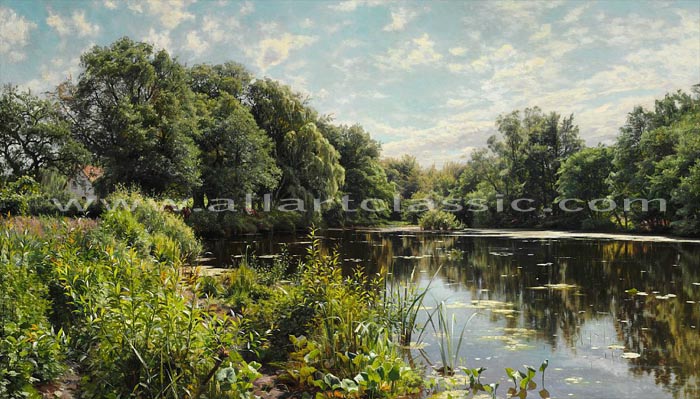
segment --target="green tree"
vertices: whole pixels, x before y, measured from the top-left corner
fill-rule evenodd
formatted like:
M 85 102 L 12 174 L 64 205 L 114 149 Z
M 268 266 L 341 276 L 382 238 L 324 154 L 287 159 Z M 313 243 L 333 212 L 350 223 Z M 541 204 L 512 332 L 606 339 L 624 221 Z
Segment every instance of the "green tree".
M 321 134 L 316 125 L 317 113 L 306 104 L 306 100 L 286 86 L 269 79 L 255 81 L 251 84 L 246 95 L 245 103 L 250 105 L 250 110 L 260 128 L 262 128 L 273 141 L 275 147 L 273 153 L 282 172 L 281 180 L 274 194 L 275 201 L 287 197 L 299 198 L 308 201 L 311 197 L 323 200 L 334 198 L 344 181 L 344 170 L 340 164 L 340 155 L 327 139 Z
M 197 162 L 197 148 L 194 142 L 197 132 L 196 120 L 192 103 L 192 93 L 188 86 L 184 68 L 163 50 L 155 53 L 151 45 L 122 38 L 107 47 L 96 46 L 80 57 L 83 70 L 76 85 L 67 84 L 60 88 L 59 93 L 65 102 L 74 123 L 74 134 L 95 156 L 104 167 L 105 173 L 99 183 L 105 192 L 110 190 L 117 184 L 136 184 L 145 191 L 152 194 L 168 192 L 182 194 L 188 193 L 200 183 Z
M 353 223 L 374 223 L 380 218 L 385 218 L 389 216 L 393 194 L 393 189 L 388 180 L 380 161 L 381 146 L 359 125 L 347 126 L 335 126 L 327 122 L 322 122 L 318 125 L 324 135 L 338 151 L 340 155 L 340 165 L 345 169 L 345 178 L 344 183 L 340 191 L 342 195 L 346 195 L 355 202 L 354 208 L 357 208 L 357 204 L 366 199 L 378 199 L 384 202 L 385 210 L 380 212 L 365 212 L 360 209 L 348 214 L 344 213 L 338 216 L 337 222 L 343 223 L 347 220 Z M 374 209 L 381 209 L 376 207 L 382 205 L 372 204 L 368 206 Z
M 509 220 L 511 224 L 532 224 L 541 222 L 539 218 L 545 208 L 552 208 L 553 202 L 557 195 L 556 187 L 557 175 L 562 161 L 581 149 L 582 143 L 578 136 L 578 128 L 573 121 L 573 116 L 563 118 L 555 112 L 545 114 L 537 107 L 499 116 L 496 123 L 500 136 L 491 136 L 488 141 L 488 148 L 496 157 L 489 157 L 485 154 L 481 154 L 481 168 L 488 172 L 489 189 L 497 190 L 495 194 L 501 194 L 507 202 L 519 198 L 525 198 L 533 200 L 528 207 L 535 208 L 536 212 L 515 212 L 510 207 L 504 208 L 504 215 L 500 218 Z
M 584 149 L 570 156 L 561 166 L 557 183 L 557 187 L 559 194 L 559 201 L 566 199 L 576 200 L 587 202 L 595 199 L 606 198 L 609 193 L 609 187 L 606 181 L 608 176 L 612 170 L 613 151 L 610 147 L 599 146 Z M 593 211 L 586 204 L 565 203 L 564 205 L 570 209 L 581 207 L 590 219 L 600 218 L 604 215 Z
M 204 207 L 204 194 L 210 199 L 219 198 L 234 198 L 241 201 L 248 193 L 254 194 L 275 188 L 278 182 L 280 171 L 271 155 L 273 146 L 271 139 L 257 125 L 251 113 L 239 101 L 252 76 L 240 65 L 232 63 L 221 65 L 198 65 L 189 70 L 189 81 L 197 99 L 200 135 L 197 140 L 200 151 L 200 159 L 203 187 L 195 192 L 195 207 Z
M 421 168 L 414 156 L 406 154 L 399 158 L 386 158 L 383 162 L 387 177 L 389 182 L 394 183 L 397 191 L 403 199 L 408 199 L 412 197 L 414 193 L 418 192 L 420 188 L 420 184 Z
M 5 86 L 0 95 L 0 167 L 8 179 L 13 180 L 25 175 L 38 179 L 42 170 L 53 168 L 65 176 L 72 176 L 79 166 L 89 160 L 89 152 L 71 137 L 70 126 L 60 115 L 60 110 L 55 102 L 49 99 L 42 99 L 27 92 L 21 92 L 11 86 Z
M 613 199 L 621 205 L 626 199 L 672 199 L 672 194 L 682 178 L 687 175 L 697 156 L 693 153 L 692 138 L 689 138 L 687 132 L 693 132 L 693 127 L 697 120 L 698 98 L 679 91 L 673 94 L 668 94 L 661 100 L 656 100 L 654 112 L 637 107 L 628 115 L 626 123 L 621 129 L 615 147 L 612 172 L 609 179 Z M 667 229 L 674 215 L 674 209 L 662 213 L 658 207 L 644 210 L 638 201 L 628 210 L 623 206 L 621 212 L 620 225 L 627 228 Z

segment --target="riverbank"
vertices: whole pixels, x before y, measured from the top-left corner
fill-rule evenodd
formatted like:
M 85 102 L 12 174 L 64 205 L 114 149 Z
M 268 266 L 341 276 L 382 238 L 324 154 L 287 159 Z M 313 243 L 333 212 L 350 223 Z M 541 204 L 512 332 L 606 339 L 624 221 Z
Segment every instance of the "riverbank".
M 462 236 L 477 236 L 497 237 L 521 239 L 596 239 L 615 240 L 661 242 L 673 242 L 700 243 L 700 238 L 691 238 L 666 235 L 630 233 L 598 232 L 567 230 L 545 230 L 527 229 L 469 228 L 449 231 L 441 230 L 434 231 L 421 229 L 418 225 L 406 225 L 404 226 L 370 227 L 360 227 L 352 229 L 329 228 L 324 230 L 338 231 L 351 230 L 363 232 L 385 232 L 390 233 L 395 232 L 418 233 L 416 232 L 434 233 L 438 233 Z

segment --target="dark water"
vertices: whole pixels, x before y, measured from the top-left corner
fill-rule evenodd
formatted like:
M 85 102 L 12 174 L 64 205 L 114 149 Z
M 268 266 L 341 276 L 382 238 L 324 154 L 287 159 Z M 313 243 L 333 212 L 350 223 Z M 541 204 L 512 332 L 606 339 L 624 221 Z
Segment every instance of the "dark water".
M 537 365 L 549 358 L 545 384 L 553 398 L 700 398 L 700 244 L 684 242 L 648 242 L 605 239 L 542 239 L 484 236 L 455 233 L 344 231 L 322 231 L 324 245 L 337 248 L 346 266 L 360 265 L 370 272 L 385 273 L 390 270 L 389 281 L 409 280 L 415 267 L 412 283 L 425 286 L 439 268 L 431 289 L 427 307 L 444 300 L 461 324 L 477 313 L 468 323 L 461 355 L 465 366 L 489 368 L 483 374 L 484 381 L 501 383 L 500 397 L 511 384 L 504 373 L 504 367 L 521 368 L 523 364 Z M 210 249 L 221 264 L 230 264 L 249 247 L 259 255 L 276 255 L 284 242 L 292 254 L 303 254 L 309 239 L 301 236 L 251 236 L 239 241 L 210 242 Z M 429 328 L 424 339 L 427 344 L 423 354 L 413 354 L 424 363 L 438 363 L 440 358 L 435 336 Z M 641 291 L 636 296 L 625 293 L 631 287 Z M 620 356 L 626 352 L 641 355 L 631 359 Z M 536 391 L 530 391 L 529 397 L 540 397 Z

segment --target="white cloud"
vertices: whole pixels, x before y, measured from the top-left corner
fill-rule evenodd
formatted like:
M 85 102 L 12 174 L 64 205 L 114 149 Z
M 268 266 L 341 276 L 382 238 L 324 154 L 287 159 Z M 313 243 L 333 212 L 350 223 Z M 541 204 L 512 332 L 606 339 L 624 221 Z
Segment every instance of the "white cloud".
M 224 41 L 226 38 L 226 30 L 222 28 L 220 22 L 213 17 L 209 16 L 204 16 L 201 27 L 203 32 L 207 35 L 209 40 L 216 43 Z M 228 18 L 225 24 L 230 28 L 236 28 L 240 27 L 240 23 L 236 19 Z
M 245 16 L 250 14 L 254 12 L 255 8 L 254 4 L 250 1 L 244 1 L 239 10 L 239 14 L 242 16 Z
M 85 12 L 82 10 L 73 13 L 72 18 L 73 25 L 79 37 L 92 36 L 99 32 L 99 26 L 88 22 L 85 17 Z
M 187 11 L 187 7 L 196 0 L 146 0 L 145 4 L 149 14 L 158 18 L 163 26 L 168 29 L 172 29 L 176 27 L 184 21 L 195 19 L 195 15 Z M 131 10 L 139 13 L 143 13 L 143 2 L 129 2 L 128 6 Z
M 155 50 L 159 50 L 164 49 L 170 52 L 172 51 L 171 42 L 169 31 L 159 31 L 157 32 L 154 28 L 150 28 L 149 33 L 143 39 L 144 41 L 153 45 Z
M 117 3 L 113 0 L 104 0 L 103 4 L 105 8 L 112 10 L 116 9 L 117 7 Z
M 325 88 L 323 88 L 316 92 L 316 96 L 315 97 L 319 99 L 324 99 L 328 97 L 329 93 Z
M 300 24 L 301 27 L 305 29 L 308 29 L 313 27 L 314 25 L 314 21 L 309 18 L 305 18 Z
M 337 32 L 346 27 L 351 25 L 353 23 L 349 20 L 344 20 L 344 21 L 327 25 L 323 29 L 330 34 L 336 33 Z
M 184 48 L 190 51 L 196 55 L 200 55 L 207 50 L 209 46 L 208 42 L 204 41 L 199 35 L 196 31 L 190 31 L 186 36 L 185 45 L 184 43 Z
M 566 24 L 570 24 L 578 21 L 586 9 L 590 7 L 591 3 L 585 3 L 579 6 L 572 9 L 563 17 L 562 22 Z
M 364 44 L 365 43 L 357 39 L 352 38 L 350 39 L 346 39 L 341 42 L 341 46 L 351 48 L 355 48 L 360 46 Z
M 49 15 L 46 20 L 47 25 L 55 29 L 57 33 L 61 36 L 65 36 L 71 32 L 71 28 L 69 25 L 69 21 L 60 16 L 60 15 L 49 12 Z
M 384 0 L 346 0 L 340 2 L 336 4 L 330 5 L 329 8 L 335 11 L 344 12 L 351 12 L 361 6 L 366 6 L 373 7 L 378 6 L 384 3 Z
M 23 50 L 29 42 L 30 32 L 38 26 L 35 23 L 27 21 L 23 16 L 19 16 L 14 10 L 7 8 L 0 7 L 0 35 L 0 54 L 10 62 L 19 62 L 27 57 Z
M 483 55 L 467 63 L 451 63 L 447 65 L 448 70 L 454 73 L 461 73 L 468 72 L 483 73 L 493 69 L 498 65 L 511 63 L 517 54 L 517 50 L 510 44 L 505 44 L 497 48 L 486 49 Z
M 46 20 L 47 25 L 55 29 L 59 36 L 64 37 L 73 34 L 79 37 L 95 36 L 99 31 L 99 26 L 96 24 L 91 24 L 86 18 L 84 10 L 75 10 L 70 18 L 64 17 L 49 10 L 49 15 Z
M 467 53 L 467 49 L 463 47 L 455 47 L 449 49 L 449 53 L 455 56 L 461 56 Z
M 386 55 L 378 57 L 379 67 L 383 69 L 392 69 L 396 68 L 401 69 L 408 70 L 420 65 L 428 65 L 439 61 L 443 56 L 434 49 L 435 44 L 430 38 L 428 34 L 424 33 L 423 35 L 408 42 L 405 42 L 401 47 L 388 50 Z
M 549 24 L 545 24 L 541 26 L 539 30 L 530 36 L 530 40 L 533 41 L 539 41 L 548 38 L 551 34 L 551 25 Z
M 289 56 L 291 51 L 297 50 L 305 47 L 313 43 L 318 39 L 314 36 L 296 35 L 285 32 L 282 36 L 275 38 L 268 38 L 261 40 L 255 48 L 246 50 L 250 57 L 254 58 L 257 65 L 263 72 L 269 68 L 280 64 L 286 60 Z
M 25 82 L 22 86 L 35 92 L 41 92 L 53 89 L 59 84 L 67 79 L 75 77 L 80 73 L 80 55 L 72 57 L 62 58 L 57 57 L 53 59 L 47 64 L 40 66 L 40 78 L 35 78 Z M 91 44 L 80 50 L 81 53 L 95 45 Z
M 139 13 L 143 13 L 143 3 L 139 0 L 127 0 L 127 8 L 132 11 L 135 12 Z
M 400 31 L 404 29 L 407 23 L 413 20 L 418 14 L 418 13 L 412 10 L 405 8 L 399 8 L 399 9 L 391 11 L 391 22 L 382 28 L 385 31 Z

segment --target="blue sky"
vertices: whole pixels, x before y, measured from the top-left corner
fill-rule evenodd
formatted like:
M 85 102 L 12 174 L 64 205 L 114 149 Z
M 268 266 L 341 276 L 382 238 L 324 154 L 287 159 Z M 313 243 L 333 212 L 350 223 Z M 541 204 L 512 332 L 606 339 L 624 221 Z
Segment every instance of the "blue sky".
M 612 142 L 628 111 L 638 104 L 648 106 L 668 91 L 687 90 L 700 81 L 700 0 L 670 2 L 608 1 L 593 2 L 575 1 L 478 1 L 410 2 L 366 0 L 337 1 L 215 1 L 211 0 L 135 1 L 124 0 L 62 1 L 0 0 L 0 81 L 42 91 L 80 73 L 79 55 L 94 45 L 107 45 L 121 36 L 151 42 L 158 48 L 164 48 L 189 65 L 237 60 L 257 75 L 278 79 L 309 96 L 312 105 L 322 114 L 331 114 L 339 123 L 360 123 L 382 143 L 385 157 L 411 153 L 424 165 L 464 160 L 474 148 L 482 147 L 494 130 L 497 115 L 536 104 L 545 110 L 573 114 L 588 145 Z

